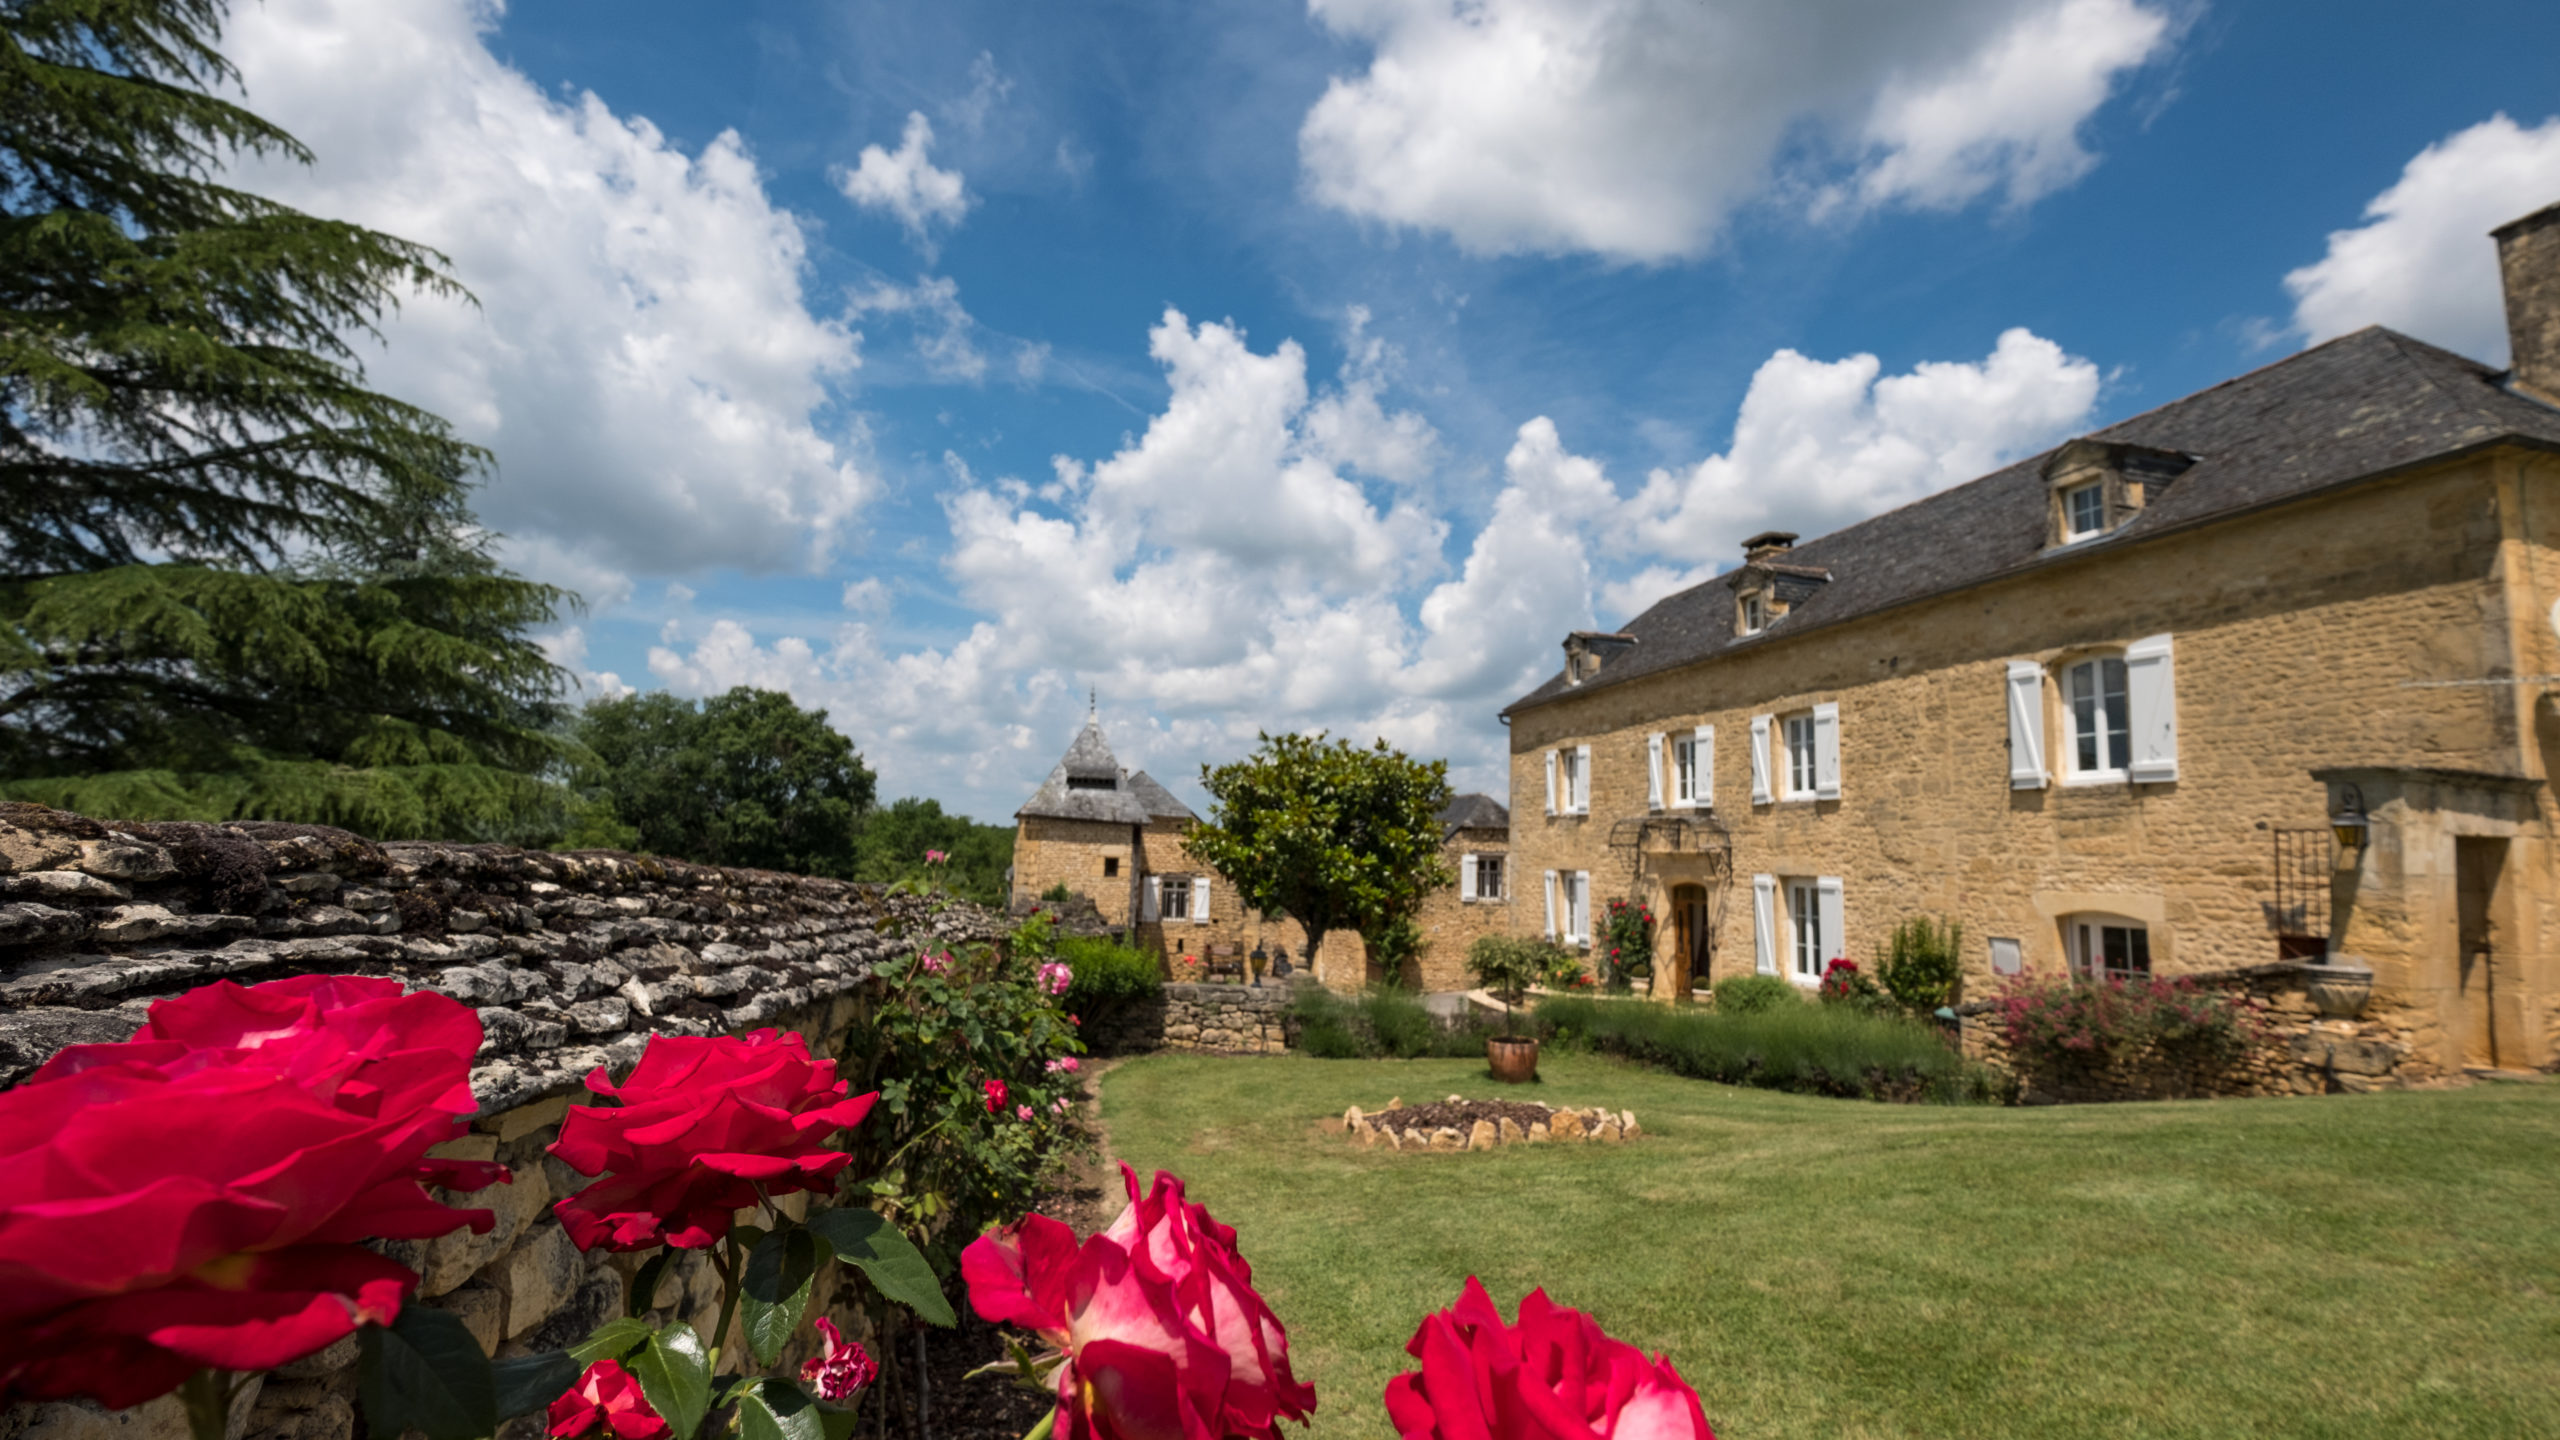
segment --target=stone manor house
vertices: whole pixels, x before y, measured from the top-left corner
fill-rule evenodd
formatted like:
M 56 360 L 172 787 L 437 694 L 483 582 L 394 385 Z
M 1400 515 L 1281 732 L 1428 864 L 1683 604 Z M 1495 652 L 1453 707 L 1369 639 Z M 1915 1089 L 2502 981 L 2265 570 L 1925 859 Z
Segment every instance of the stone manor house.
M 2380 327 L 2353 333 L 1831 535 L 1756 535 L 1737 569 L 1660 601 L 1618 632 L 1568 635 L 1563 670 L 1509 706 L 1511 806 L 1469 796 L 1448 817 L 1459 891 L 1425 915 L 1427 987 L 1457 987 L 1472 936 L 1499 930 L 1584 943 L 1609 898 L 1637 900 L 1661 917 L 1651 992 L 1676 1002 L 1724 975 L 1762 972 L 1812 986 L 1832 957 L 1868 961 L 1901 920 L 1926 915 L 1960 923 L 1969 995 L 2019 972 L 2160 976 L 2340 956 L 2372 967 L 2374 1004 L 2396 1011 L 2431 1068 L 2544 1066 L 2560 1038 L 2560 805 L 2550 781 L 2560 733 L 2560 204 L 2496 231 L 2514 358 L 2504 372 Z M 1066 882 L 1176 959 L 1303 938 L 1241 912 L 1180 845 L 1190 812 L 1145 775 L 1122 771 L 1091 724 L 1019 817 L 1016 896 Z M 1359 981 L 1355 939 L 1319 958 L 1328 984 Z

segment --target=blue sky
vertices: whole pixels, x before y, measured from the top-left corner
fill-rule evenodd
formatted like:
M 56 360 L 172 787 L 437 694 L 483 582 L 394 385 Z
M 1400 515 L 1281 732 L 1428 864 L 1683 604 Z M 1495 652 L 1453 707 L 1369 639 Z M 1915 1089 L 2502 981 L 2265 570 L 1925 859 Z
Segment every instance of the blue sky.
M 1328 728 L 1450 758 L 1462 785 L 1502 792 L 1500 705 L 1554 668 L 1560 638 L 1730 566 L 1740 536 L 1773 526 L 1817 534 L 2369 322 L 2502 361 L 2489 226 L 2560 197 L 2560 6 L 2188 3 L 2161 0 L 1330 0 L 1253 4 L 473 4 L 466 0 L 265 0 L 236 14 L 229 42 L 252 103 L 312 144 L 318 165 L 246 176 L 286 200 L 439 245 L 480 304 L 406 306 L 373 372 L 497 453 L 481 508 L 519 567 L 589 597 L 550 642 L 593 691 L 771 684 L 827 709 L 898 793 L 1001 819 L 1046 774 L 1096 688 L 1116 745 L 1197 803 L 1197 767 L 1244 752 L 1258 729 Z

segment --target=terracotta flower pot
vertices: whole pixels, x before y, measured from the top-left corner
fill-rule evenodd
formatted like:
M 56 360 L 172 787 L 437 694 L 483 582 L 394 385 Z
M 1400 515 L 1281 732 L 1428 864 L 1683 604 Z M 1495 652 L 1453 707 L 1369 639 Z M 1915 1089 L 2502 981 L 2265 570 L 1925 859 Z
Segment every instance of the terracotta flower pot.
M 1539 1046 L 1537 1039 L 1489 1037 L 1486 1043 L 1489 1066 L 1494 1079 L 1500 1082 L 1517 1084 L 1535 1081 Z

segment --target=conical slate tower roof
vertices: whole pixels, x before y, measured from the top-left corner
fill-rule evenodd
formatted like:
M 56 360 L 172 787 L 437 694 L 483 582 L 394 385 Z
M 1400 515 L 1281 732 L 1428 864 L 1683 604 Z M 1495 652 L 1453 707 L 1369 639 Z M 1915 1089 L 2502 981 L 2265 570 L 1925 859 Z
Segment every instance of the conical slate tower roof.
M 1017 817 L 1040 817 L 1143 825 L 1154 819 L 1195 819 L 1193 812 L 1145 773 L 1125 770 L 1111 750 L 1095 716 L 1090 716 L 1062 759 L 1030 800 L 1017 811 Z

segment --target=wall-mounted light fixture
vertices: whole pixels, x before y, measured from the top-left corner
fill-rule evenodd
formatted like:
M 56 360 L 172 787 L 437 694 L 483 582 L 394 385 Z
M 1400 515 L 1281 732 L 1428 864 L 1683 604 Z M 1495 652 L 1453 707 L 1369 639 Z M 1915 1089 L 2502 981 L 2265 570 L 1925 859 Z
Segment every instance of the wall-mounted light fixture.
M 2334 838 L 2341 850 L 2360 851 L 2368 844 L 2371 823 L 2359 785 L 2350 782 L 2340 784 L 2337 805 L 2330 818 Z

